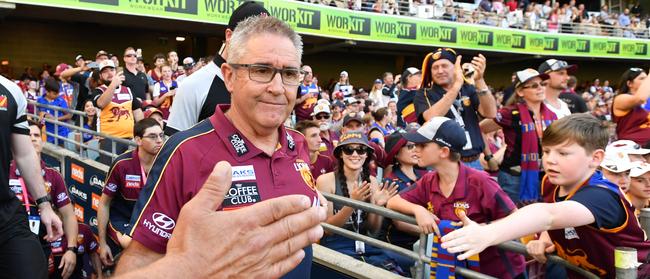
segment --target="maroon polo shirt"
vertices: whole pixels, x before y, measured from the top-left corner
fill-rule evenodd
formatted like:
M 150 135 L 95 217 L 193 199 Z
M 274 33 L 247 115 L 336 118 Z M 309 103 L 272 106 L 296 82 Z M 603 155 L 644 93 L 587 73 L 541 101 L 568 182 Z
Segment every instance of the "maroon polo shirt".
M 41 174 L 43 175 L 43 179 L 45 183 L 46 193 L 50 195 L 54 208 L 60 208 L 66 205 L 70 204 L 70 199 L 63 179 L 60 173 L 54 169 L 46 167 L 45 163 L 41 159 Z M 15 160 L 11 162 L 9 174 L 9 183 L 10 187 L 14 192 L 19 200 L 24 204 L 23 199 L 23 191 L 20 182 L 21 176 L 19 171 L 16 167 Z M 28 200 L 31 205 L 35 204 L 34 197 L 28 193 L 27 194 Z
M 334 165 L 335 165 L 333 161 L 330 157 L 320 154 L 318 154 L 316 161 L 312 163 L 309 165 L 311 173 L 315 181 L 320 175 L 330 172 L 334 171 Z
M 112 198 L 110 209 L 110 217 L 109 236 L 117 242 L 116 230 L 125 235 L 130 229 L 129 225 L 134 206 L 145 183 L 146 174 L 142 168 L 139 159 L 137 147 L 135 150 L 125 152 L 116 158 L 113 162 L 109 170 L 106 180 L 105 186 L 102 193 Z
M 232 166 L 232 184 L 222 204 L 222 210 L 231 210 L 251 205 L 260 201 L 292 194 L 301 194 L 310 197 L 313 201 L 317 199 L 315 183 L 310 171 L 307 143 L 300 133 L 287 129 L 282 126 L 278 129 L 279 141 L 276 151 L 270 157 L 255 146 L 234 127 L 224 114 L 229 105 L 219 105 L 214 115 L 196 125 L 188 130 L 177 133 L 167 141 L 158 155 L 151 170 L 150 175 L 133 212 L 131 236 L 146 247 L 158 253 L 165 253 L 167 243 L 175 226 L 181 207 L 198 192 L 218 161 L 228 161 Z
M 464 210 L 469 218 L 478 223 L 488 223 L 507 216 L 516 208 L 514 204 L 500 188 L 498 184 L 485 173 L 468 167 L 460 163 L 459 174 L 454 189 L 448 198 L 443 195 L 439 186 L 439 177 L 436 171 L 425 174 L 417 183 L 415 188 L 399 194 L 403 199 L 426 208 L 442 220 L 460 221 L 457 213 Z M 479 256 L 480 272 L 499 278 L 513 278 L 525 271 L 524 256 L 500 250 L 495 247 L 487 247 Z

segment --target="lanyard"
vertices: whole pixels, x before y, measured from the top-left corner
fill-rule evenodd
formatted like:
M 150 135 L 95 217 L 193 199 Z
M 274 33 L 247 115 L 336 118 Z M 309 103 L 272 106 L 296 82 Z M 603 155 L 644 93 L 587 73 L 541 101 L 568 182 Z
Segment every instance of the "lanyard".
M 22 196 L 23 202 L 25 206 L 26 212 L 27 210 L 28 216 L 31 213 L 30 206 L 27 189 L 25 185 L 25 183 L 22 177 L 18 179 L 21 185 L 22 193 L 23 193 Z
M 140 165 L 141 173 L 141 178 L 142 176 L 143 184 L 142 186 L 143 188 L 146 183 L 147 179 L 146 171 L 145 173 L 144 169 L 142 165 Z
M 451 107 L 450 109 L 452 113 L 454 116 L 455 120 L 460 126 L 464 128 L 465 126 L 464 121 L 461 116 L 454 103 Z M 424 89 L 425 101 L 426 99 L 429 108 L 433 105 L 431 104 L 427 94 L 427 89 Z M 459 92 L 459 97 L 461 96 L 461 92 Z

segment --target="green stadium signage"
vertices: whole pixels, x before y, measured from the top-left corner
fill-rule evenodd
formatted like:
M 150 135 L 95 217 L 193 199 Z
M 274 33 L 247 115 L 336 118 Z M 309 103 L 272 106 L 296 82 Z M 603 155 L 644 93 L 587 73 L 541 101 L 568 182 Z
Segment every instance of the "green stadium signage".
M 372 42 L 402 44 L 436 47 L 449 47 L 466 49 L 540 55 L 597 57 L 633 59 L 650 59 L 648 52 L 648 40 L 619 38 L 615 37 L 562 34 L 554 34 L 513 29 L 506 29 L 480 25 L 460 24 L 451 22 L 359 12 L 293 1 L 277 0 L 263 0 L 264 5 L 272 15 L 288 23 L 300 33 L 319 36 Z M 8 2 L 75 9 L 192 21 L 226 25 L 231 14 L 244 0 L 4 0 Z

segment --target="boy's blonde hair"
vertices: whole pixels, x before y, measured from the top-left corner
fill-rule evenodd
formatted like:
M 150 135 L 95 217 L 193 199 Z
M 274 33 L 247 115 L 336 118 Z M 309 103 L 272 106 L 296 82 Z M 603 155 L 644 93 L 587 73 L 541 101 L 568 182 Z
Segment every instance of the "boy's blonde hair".
M 554 122 L 544 131 L 542 141 L 542 146 L 553 146 L 569 142 L 576 143 L 585 149 L 588 154 L 599 149 L 605 149 L 609 140 L 609 134 L 607 125 L 592 115 L 583 113 L 578 113 L 567 116 Z

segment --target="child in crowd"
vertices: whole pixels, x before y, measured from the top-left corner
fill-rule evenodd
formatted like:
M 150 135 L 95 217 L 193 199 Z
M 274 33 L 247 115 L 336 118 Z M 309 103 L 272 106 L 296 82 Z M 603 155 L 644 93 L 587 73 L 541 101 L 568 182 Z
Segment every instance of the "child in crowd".
M 456 122 L 446 117 L 434 117 L 416 131 L 405 134 L 405 139 L 416 144 L 416 151 L 419 155 L 418 166 L 423 167 L 431 167 L 437 171 L 425 174 L 410 191 L 402 192 L 389 200 L 387 207 L 405 214 L 414 215 L 422 233 L 431 233 L 438 230 L 438 222 L 442 219 L 456 222 L 466 215 L 470 216 L 481 223 L 490 223 L 507 216 L 516 209 L 515 205 L 497 183 L 484 172 L 475 170 L 459 162 L 460 152 L 465 145 L 467 140 L 464 129 Z M 523 256 L 500 250 L 495 247 L 489 247 L 479 255 L 480 272 L 489 275 L 501 278 L 525 278 L 525 264 Z
M 619 247 L 636 248 L 639 262 L 644 262 L 650 250 L 650 242 L 645 241 L 645 235 L 634 215 L 634 209 L 617 186 L 602 177 L 597 168 L 602 162 L 609 136 L 606 126 L 599 120 L 589 114 L 573 114 L 555 122 L 545 130 L 542 138 L 543 162 L 546 174 L 542 181 L 542 194 L 544 203 L 536 203 L 523 207 L 502 220 L 486 225 L 480 225 L 472 220 L 463 212 L 461 218 L 465 227 L 452 232 L 442 238 L 442 246 L 453 253 L 461 253 L 457 258 L 464 259 L 482 251 L 490 246 L 527 235 L 547 231 L 540 239 L 529 242 L 527 246 L 529 254 L 541 261 L 546 261 L 544 254 L 555 251 L 558 255 L 571 263 L 589 271 L 602 278 L 614 278 L 616 273 L 614 263 L 614 248 Z M 577 278 L 578 274 L 568 271 L 569 278 Z

